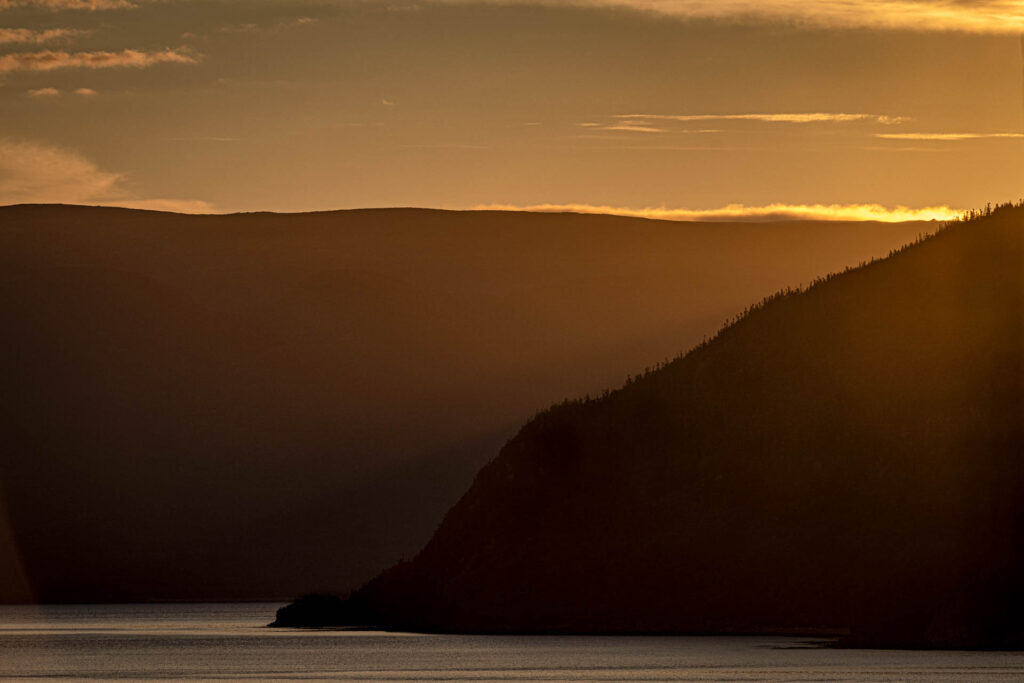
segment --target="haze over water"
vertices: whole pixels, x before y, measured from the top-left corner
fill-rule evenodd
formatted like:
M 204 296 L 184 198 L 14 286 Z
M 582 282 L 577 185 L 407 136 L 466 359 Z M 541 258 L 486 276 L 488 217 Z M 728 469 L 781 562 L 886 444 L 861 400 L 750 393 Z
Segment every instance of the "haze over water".
M 819 648 L 798 637 L 513 637 L 426 635 L 371 632 L 269 630 L 264 627 L 276 605 L 264 604 L 177 605 L 0 607 L 0 678 L 44 680 L 328 680 L 413 681 L 436 680 L 531 681 L 581 680 L 586 681 L 967 681 L 1020 680 L 1024 675 L 1024 653 L 964 652 L 851 651 Z

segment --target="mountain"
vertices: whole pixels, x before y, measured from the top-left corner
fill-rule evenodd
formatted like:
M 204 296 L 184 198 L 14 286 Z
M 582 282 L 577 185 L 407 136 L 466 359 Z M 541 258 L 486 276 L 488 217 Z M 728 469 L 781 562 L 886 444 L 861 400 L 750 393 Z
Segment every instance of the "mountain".
M 333 612 L 328 621 L 427 631 L 620 633 L 793 631 L 810 628 L 852 628 L 847 644 L 901 647 L 1019 647 L 1024 644 L 1024 376 L 1024 204 L 985 212 L 871 264 L 769 298 L 723 329 L 713 340 L 599 398 L 564 402 L 536 416 L 485 466 L 418 556 L 379 575 Z M 277 620 L 284 626 L 304 619 L 286 607 Z
M 934 226 L 861 223 L 685 224 L 600 216 L 395 209 L 284 215 L 191 216 L 120 209 L 64 206 L 0 207 L 0 320 L 3 325 L 0 402 L 0 579 L 0 600 L 97 601 L 279 598 L 311 588 L 344 592 L 423 546 L 443 514 L 469 486 L 473 475 L 541 404 L 600 390 L 699 341 L 746 303 L 776 289 L 886 252 Z

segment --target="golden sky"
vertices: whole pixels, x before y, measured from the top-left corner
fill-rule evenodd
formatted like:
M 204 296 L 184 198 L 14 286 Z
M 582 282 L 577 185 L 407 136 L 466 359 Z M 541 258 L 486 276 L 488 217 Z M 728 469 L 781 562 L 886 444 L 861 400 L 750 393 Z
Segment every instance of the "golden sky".
M 540 210 L 595 210 L 681 219 L 752 217 L 927 218 L 1024 195 L 1024 110 L 1021 48 L 1024 2 L 1014 0 L 189 0 L 0 0 L 0 204 L 27 202 L 97 203 L 191 211 L 299 211 L 376 206 L 528 207 Z

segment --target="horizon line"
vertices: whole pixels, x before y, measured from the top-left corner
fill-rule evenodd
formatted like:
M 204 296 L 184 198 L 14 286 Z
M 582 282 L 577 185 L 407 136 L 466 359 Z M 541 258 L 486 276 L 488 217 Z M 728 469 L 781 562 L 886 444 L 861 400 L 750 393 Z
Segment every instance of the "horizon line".
M 949 221 L 964 215 L 966 209 L 955 209 L 946 205 L 915 208 L 899 205 L 892 208 L 873 203 L 829 204 L 797 204 L 775 203 L 764 205 L 729 204 L 723 207 L 704 209 L 653 207 L 638 208 L 585 204 L 482 204 L 471 206 L 425 206 L 409 205 L 375 206 L 289 211 L 256 209 L 252 210 L 218 211 L 208 206 L 175 211 L 169 200 L 112 200 L 108 203 L 25 202 L 0 205 L 0 209 L 23 207 L 61 207 L 115 209 L 195 216 L 223 216 L 259 214 L 294 215 L 333 213 L 352 211 L 402 211 L 540 213 L 623 217 L 675 222 L 714 223 L 738 222 L 751 223 L 794 222 L 885 222 L 892 223 Z

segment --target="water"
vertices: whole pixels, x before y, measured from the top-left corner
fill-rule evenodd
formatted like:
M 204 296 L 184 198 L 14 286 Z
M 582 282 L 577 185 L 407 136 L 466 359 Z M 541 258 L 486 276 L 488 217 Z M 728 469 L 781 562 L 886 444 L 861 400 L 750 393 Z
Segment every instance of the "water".
M 514 637 L 425 635 L 370 632 L 272 630 L 264 628 L 278 605 L 232 604 L 228 605 L 175 605 L 0 607 L 0 679 L 69 680 L 186 680 L 509 681 L 759 681 L 782 682 L 832 681 L 1024 681 L 1024 653 L 845 651 L 816 648 L 800 638 L 760 637 Z

